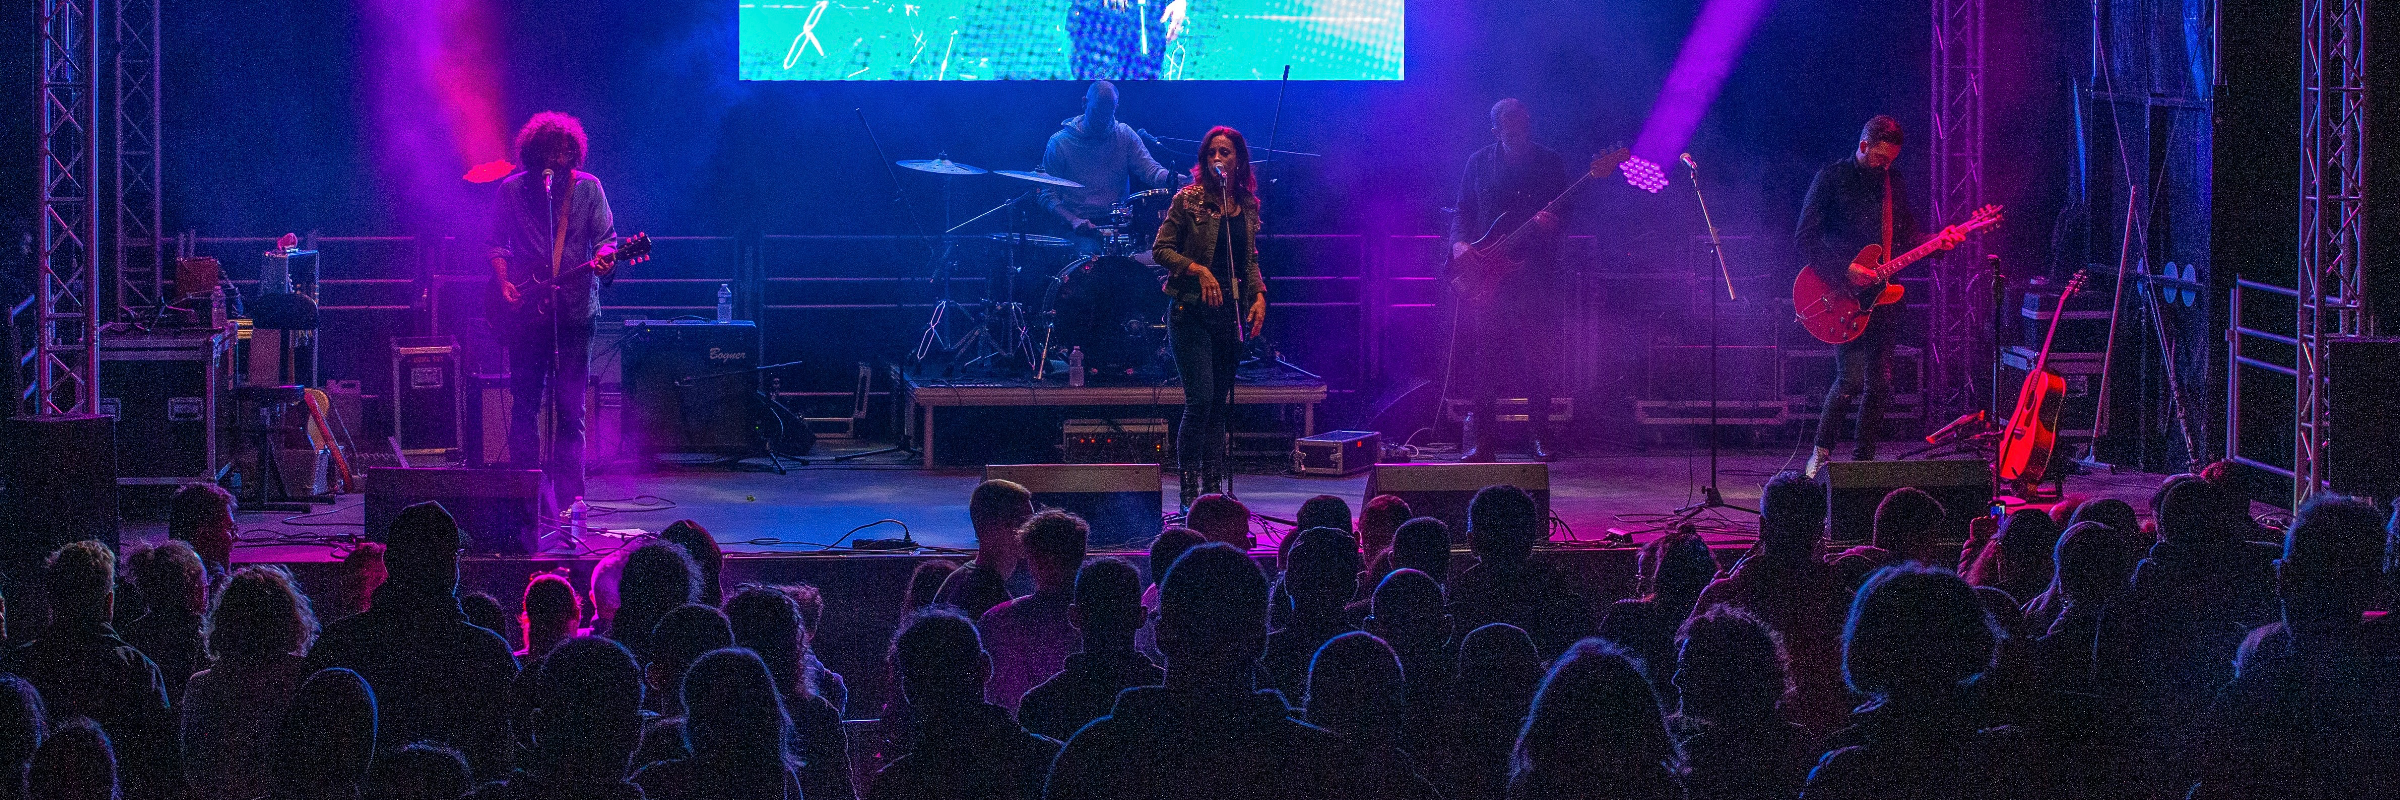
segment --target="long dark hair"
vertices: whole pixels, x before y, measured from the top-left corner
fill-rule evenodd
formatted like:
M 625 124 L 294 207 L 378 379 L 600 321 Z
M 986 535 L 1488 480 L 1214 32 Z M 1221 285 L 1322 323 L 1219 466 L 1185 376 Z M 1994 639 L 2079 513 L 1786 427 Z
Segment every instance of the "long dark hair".
M 1255 172 L 1245 138 L 1238 130 L 1228 126 L 1218 126 L 1209 130 L 1201 140 L 1202 153 L 1192 169 L 1193 179 L 1210 193 L 1220 197 L 1231 197 L 1237 206 L 1252 210 L 1260 209 Z M 1209 143 L 1219 136 L 1227 137 L 1232 145 L 1235 153 L 1235 162 L 1228 175 L 1231 192 L 1226 185 L 1221 185 L 1214 171 L 1208 168 L 1207 150 Z

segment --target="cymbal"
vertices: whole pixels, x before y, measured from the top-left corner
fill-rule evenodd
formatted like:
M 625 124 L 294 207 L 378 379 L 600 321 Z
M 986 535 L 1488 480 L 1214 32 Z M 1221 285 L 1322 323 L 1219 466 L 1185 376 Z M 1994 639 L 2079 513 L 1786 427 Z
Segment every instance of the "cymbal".
M 1065 238 L 1035 234 L 1024 234 L 1000 232 L 987 234 L 987 239 L 1004 244 L 1043 248 L 1071 248 L 1074 244 Z
M 1009 177 L 1032 182 L 1070 188 L 1085 188 L 1083 184 L 1040 171 L 994 170 L 993 174 Z
M 946 158 L 895 161 L 897 166 L 909 169 L 933 174 L 949 176 L 967 176 L 985 174 L 989 171 L 980 168 L 952 161 Z

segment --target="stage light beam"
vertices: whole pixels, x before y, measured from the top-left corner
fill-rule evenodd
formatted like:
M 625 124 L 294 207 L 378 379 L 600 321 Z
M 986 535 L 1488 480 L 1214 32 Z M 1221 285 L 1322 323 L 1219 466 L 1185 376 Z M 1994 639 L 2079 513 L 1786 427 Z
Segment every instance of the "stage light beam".
M 1654 173 L 1661 188 L 1667 179 L 1662 165 L 1673 162 L 1687 145 L 1735 64 L 1755 27 L 1764 16 L 1771 0 L 1707 0 L 1669 73 L 1657 101 L 1632 148 L 1634 158 L 1625 163 L 1628 181 L 1653 192 L 1659 191 L 1636 181 L 1632 168 L 1637 162 L 1650 167 L 1644 176 Z

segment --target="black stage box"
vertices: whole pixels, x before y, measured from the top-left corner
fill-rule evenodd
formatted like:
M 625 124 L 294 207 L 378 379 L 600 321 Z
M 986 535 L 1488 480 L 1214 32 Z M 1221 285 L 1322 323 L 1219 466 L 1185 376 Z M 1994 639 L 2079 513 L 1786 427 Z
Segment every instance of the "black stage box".
M 120 545 L 114 419 L 100 414 L 45 417 L 19 417 L 0 423 L 0 475 L 6 475 L 9 502 L 0 505 L 0 570 L 10 570 L 11 587 L 31 577 L 27 572 L 61 544 L 90 539 L 101 541 L 114 549 Z
M 752 322 L 626 320 L 622 344 L 623 446 L 646 462 L 659 453 L 698 453 L 740 458 L 760 451 L 750 428 L 749 411 L 758 383 L 757 329 Z
M 1507 484 L 1525 490 L 1534 498 L 1545 527 L 1550 516 L 1549 464 L 1537 462 L 1519 463 L 1456 463 L 1378 464 L 1370 474 L 1360 507 L 1379 495 L 1390 494 L 1405 500 L 1414 515 L 1438 518 L 1449 526 L 1453 543 L 1467 543 L 1468 509 L 1475 494 L 1485 487 Z
M 182 333 L 104 336 L 100 345 L 100 411 L 115 418 L 117 481 L 121 485 L 176 485 L 213 480 L 225 462 L 216 424 L 226 380 L 225 358 L 230 337 L 226 332 L 201 330 Z
M 369 541 L 383 541 L 393 520 L 407 506 L 426 501 L 439 501 L 470 539 L 469 551 L 480 554 L 523 555 L 539 552 L 540 523 L 555 516 L 548 479 L 541 470 L 441 468 L 380 468 L 369 471 L 366 482 L 365 533 Z
M 1978 458 L 1907 461 L 1835 462 L 1827 464 L 1830 529 L 1837 540 L 1864 541 L 1871 537 L 1874 512 L 1884 497 L 1897 488 L 1912 487 L 1925 491 L 1943 506 L 1946 515 L 1940 535 L 1944 541 L 1965 541 L 1969 519 L 1986 514 L 1992 500 L 1990 463 Z

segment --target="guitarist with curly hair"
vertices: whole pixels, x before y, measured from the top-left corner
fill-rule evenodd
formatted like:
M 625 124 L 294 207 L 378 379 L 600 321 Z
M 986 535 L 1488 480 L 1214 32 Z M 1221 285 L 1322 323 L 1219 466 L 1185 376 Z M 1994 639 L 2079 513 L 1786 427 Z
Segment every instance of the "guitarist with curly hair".
M 598 177 L 578 170 L 589 144 L 579 119 L 559 112 L 541 112 L 528 121 L 514 140 L 522 169 L 501 182 L 489 253 L 497 300 L 487 312 L 492 329 L 506 343 L 512 396 L 508 442 L 511 463 L 519 468 L 545 468 L 561 508 L 585 493 L 585 396 L 589 380 L 589 359 L 600 286 L 613 279 L 617 241 L 610 207 Z M 543 458 L 538 420 L 545 398 L 551 401 L 555 426 L 548 458 Z M 520 288 L 542 282 L 543 289 Z

